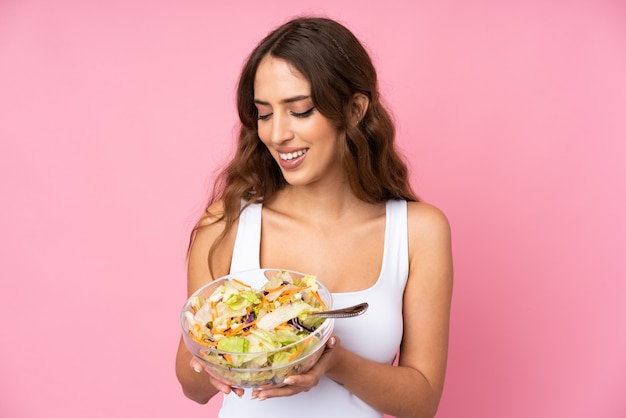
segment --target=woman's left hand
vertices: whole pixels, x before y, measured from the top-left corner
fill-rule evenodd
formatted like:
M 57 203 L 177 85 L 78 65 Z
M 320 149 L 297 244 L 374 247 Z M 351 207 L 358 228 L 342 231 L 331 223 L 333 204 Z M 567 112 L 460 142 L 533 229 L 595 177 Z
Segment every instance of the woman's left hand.
M 285 379 L 282 386 L 263 389 L 255 389 L 252 393 L 252 398 L 260 400 L 277 397 L 291 396 L 302 392 L 306 392 L 317 385 L 320 380 L 332 366 L 334 353 L 340 343 L 338 336 L 331 336 L 326 345 L 325 351 L 313 367 L 305 374 L 291 376 Z

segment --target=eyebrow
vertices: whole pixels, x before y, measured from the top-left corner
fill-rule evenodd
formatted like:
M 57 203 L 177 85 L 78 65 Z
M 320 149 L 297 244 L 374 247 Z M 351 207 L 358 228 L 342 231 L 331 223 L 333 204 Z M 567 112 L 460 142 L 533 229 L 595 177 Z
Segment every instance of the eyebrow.
M 287 98 L 280 101 L 281 104 L 285 104 L 306 100 L 312 98 L 308 95 L 299 95 L 293 97 Z M 270 106 L 269 102 L 263 101 L 258 99 L 254 99 L 254 103 L 257 104 Z

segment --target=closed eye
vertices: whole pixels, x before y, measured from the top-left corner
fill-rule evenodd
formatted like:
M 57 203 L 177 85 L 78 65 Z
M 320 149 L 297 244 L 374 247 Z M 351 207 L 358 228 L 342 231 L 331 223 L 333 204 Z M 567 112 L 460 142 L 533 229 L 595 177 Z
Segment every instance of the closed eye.
M 291 112 L 293 116 L 300 118 L 305 118 L 311 115 L 313 112 L 315 108 L 315 106 L 314 106 L 309 109 L 303 112 Z
M 315 109 L 315 106 L 313 106 L 307 110 L 303 112 L 290 112 L 292 116 L 299 118 L 304 118 L 308 117 L 312 114 Z M 266 120 L 270 118 L 273 114 L 273 112 L 271 113 L 263 114 L 259 114 L 257 117 L 258 120 Z

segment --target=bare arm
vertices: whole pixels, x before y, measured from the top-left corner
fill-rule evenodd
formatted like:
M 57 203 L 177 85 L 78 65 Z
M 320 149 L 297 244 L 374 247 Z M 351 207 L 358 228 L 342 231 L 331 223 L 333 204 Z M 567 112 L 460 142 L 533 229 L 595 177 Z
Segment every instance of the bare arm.
M 226 393 L 230 392 L 231 388 L 214 379 L 207 373 L 201 370 L 201 364 L 196 361 L 192 363 L 193 355 L 188 351 L 181 338 L 176 358 L 176 375 L 180 383 L 185 396 L 199 403 L 204 404 L 220 391 Z M 189 296 L 199 288 L 214 279 L 210 273 L 207 259 L 209 248 L 223 229 L 223 223 L 211 223 L 208 219 L 206 225 L 198 231 L 189 254 L 187 281 L 187 292 Z M 228 274 L 234 240 L 234 236 L 228 236 L 216 254 L 214 270 L 218 277 Z
M 192 357 L 191 353 L 187 350 L 181 339 L 176 358 L 176 374 L 182 388 L 184 395 L 190 399 L 201 404 L 207 403 L 214 395 L 218 393 L 218 389 L 212 384 L 208 373 L 196 372 L 190 364 Z

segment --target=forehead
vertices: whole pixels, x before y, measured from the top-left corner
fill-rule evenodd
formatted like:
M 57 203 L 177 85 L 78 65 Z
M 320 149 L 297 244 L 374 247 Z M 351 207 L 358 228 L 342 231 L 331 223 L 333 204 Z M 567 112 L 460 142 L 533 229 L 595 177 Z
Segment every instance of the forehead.
M 266 55 L 261 61 L 257 69 L 254 82 L 254 93 L 255 99 L 271 102 L 283 100 L 293 96 L 304 95 L 310 95 L 310 83 L 303 75 L 288 62 L 283 59 L 274 57 L 270 55 Z

